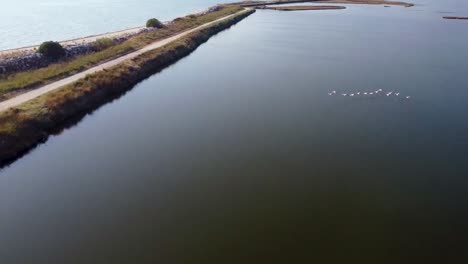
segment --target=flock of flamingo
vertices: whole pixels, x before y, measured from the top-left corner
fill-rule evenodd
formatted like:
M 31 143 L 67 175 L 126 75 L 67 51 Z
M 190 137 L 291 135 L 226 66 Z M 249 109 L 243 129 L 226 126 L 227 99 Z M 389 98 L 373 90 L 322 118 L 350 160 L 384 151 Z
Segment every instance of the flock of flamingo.
M 396 92 L 392 91 L 388 92 L 385 92 L 381 89 L 377 89 L 379 90 L 368 92 L 362 92 L 348 93 L 344 93 L 338 94 L 337 91 L 333 91 L 328 93 L 329 96 L 341 95 L 342 96 L 356 97 L 363 96 L 361 97 L 378 96 L 385 96 L 389 97 L 391 96 L 395 96 L 399 97 L 401 94 L 400 92 Z M 405 99 L 409 99 L 412 97 L 408 96 L 401 96 Z

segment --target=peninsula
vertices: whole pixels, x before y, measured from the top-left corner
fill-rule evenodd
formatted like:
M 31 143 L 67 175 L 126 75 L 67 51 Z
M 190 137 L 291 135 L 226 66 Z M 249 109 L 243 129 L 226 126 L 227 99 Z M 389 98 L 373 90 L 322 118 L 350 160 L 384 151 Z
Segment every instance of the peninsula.
M 266 6 L 264 7 L 260 7 L 257 9 L 265 9 L 281 11 L 297 11 L 316 10 L 335 10 L 346 9 L 346 7 L 342 6 Z

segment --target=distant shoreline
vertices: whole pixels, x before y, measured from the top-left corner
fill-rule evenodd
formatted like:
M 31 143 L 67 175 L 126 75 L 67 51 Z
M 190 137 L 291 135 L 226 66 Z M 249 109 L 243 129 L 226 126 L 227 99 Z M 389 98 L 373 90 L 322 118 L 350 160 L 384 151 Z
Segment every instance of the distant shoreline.
M 283 6 L 279 7 L 261 7 L 257 9 L 261 9 L 272 10 L 283 11 L 303 11 L 322 10 L 339 10 L 346 9 L 346 7 L 342 6 Z
M 468 17 L 451 16 L 450 16 L 445 16 L 442 18 L 446 19 L 451 20 L 468 20 Z
M 354 4 L 375 5 L 394 5 L 396 6 L 411 7 L 415 5 L 410 3 L 397 1 L 377 0 L 288 0 L 284 1 L 278 0 L 273 1 L 258 1 L 244 2 L 240 2 L 234 3 L 246 7 L 266 6 L 269 5 L 278 5 L 296 3 L 317 3 L 340 4 Z

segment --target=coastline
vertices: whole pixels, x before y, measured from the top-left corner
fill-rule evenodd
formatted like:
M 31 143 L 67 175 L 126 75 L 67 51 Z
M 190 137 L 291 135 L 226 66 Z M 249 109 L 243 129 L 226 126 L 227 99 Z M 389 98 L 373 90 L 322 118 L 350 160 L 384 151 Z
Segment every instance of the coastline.
M 137 34 L 147 27 L 141 26 L 142 27 L 137 27 L 124 29 L 116 31 L 109 32 L 98 34 L 91 35 L 83 37 L 66 40 L 60 41 L 58 42 L 65 47 L 74 45 L 78 44 L 89 43 L 95 42 L 97 39 L 117 37 L 129 34 L 132 35 Z M 15 53 L 23 53 L 34 52 L 40 45 L 32 45 L 30 46 L 22 47 L 10 49 L 0 50 L 0 60 L 3 56 L 5 57 L 10 56 L 14 56 Z
M 232 26 L 255 12 L 255 10 L 243 10 L 226 19 L 204 28 L 191 33 L 165 46 L 145 52 L 137 57 L 106 70 L 92 74 L 60 89 L 34 99 L 17 107 L 5 111 L 0 114 L 0 168 L 15 160 L 45 140 L 50 136 L 79 121 L 82 117 L 103 105 L 119 97 L 132 88 L 139 82 L 188 55 L 214 35 Z

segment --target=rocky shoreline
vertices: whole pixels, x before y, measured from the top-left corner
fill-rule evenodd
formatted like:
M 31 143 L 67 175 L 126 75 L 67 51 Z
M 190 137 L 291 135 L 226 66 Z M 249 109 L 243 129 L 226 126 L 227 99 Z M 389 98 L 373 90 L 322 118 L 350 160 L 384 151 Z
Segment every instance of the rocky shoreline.
M 55 62 L 47 59 L 42 55 L 36 52 L 36 48 L 26 48 L 13 52 L 0 56 L 0 74 L 9 74 L 17 72 L 31 70 L 45 67 Z M 156 29 L 148 28 L 143 28 L 139 30 L 131 33 L 126 33 L 110 38 L 103 37 L 91 42 L 85 42 L 80 39 L 63 42 L 65 43 L 70 43 L 64 46 L 66 53 L 64 60 L 69 60 L 77 56 L 87 54 L 98 51 L 94 45 L 101 39 L 109 39 L 115 44 L 119 44 L 137 35 L 151 31 Z
M 70 60 L 77 56 L 84 55 L 98 51 L 94 45 L 101 39 L 109 39 L 116 45 L 124 42 L 135 36 L 152 31 L 157 30 L 155 28 L 139 27 L 124 30 L 80 38 L 70 40 L 60 41 L 66 52 L 65 60 Z M 49 60 L 36 52 L 38 45 L 29 47 L 0 51 L 0 74 L 9 74 L 24 71 L 32 70 L 48 66 L 55 62 Z M 202 16 L 209 13 L 219 11 L 223 6 L 218 5 L 200 12 L 192 14 L 194 16 Z M 163 23 L 167 25 L 174 21 L 170 21 Z

